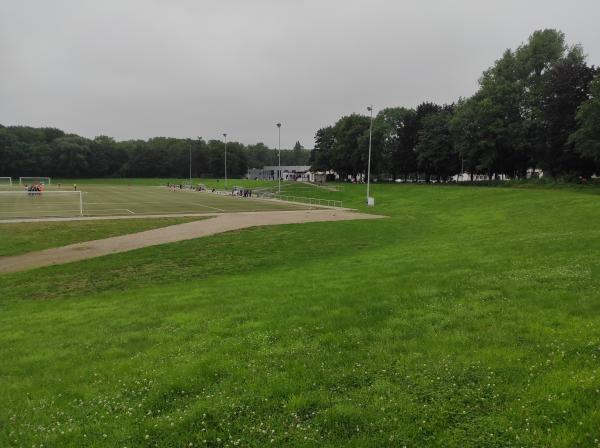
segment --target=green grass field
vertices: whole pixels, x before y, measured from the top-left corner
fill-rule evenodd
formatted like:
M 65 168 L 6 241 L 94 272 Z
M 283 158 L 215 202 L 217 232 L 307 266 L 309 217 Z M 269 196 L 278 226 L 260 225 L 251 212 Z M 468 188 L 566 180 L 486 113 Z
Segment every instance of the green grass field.
M 176 218 L 154 218 L 142 219 L 110 220 L 63 222 L 38 222 L 16 223 L 0 223 L 0 257 L 13 255 L 56 247 L 64 246 L 70 244 L 128 234 L 202 219 L 198 217 L 178 217 Z
M 600 439 L 600 196 L 574 190 L 486 188 L 450 186 L 374 185 L 375 212 L 390 216 L 384 220 L 303 224 L 249 229 L 0 277 L 0 446 L 93 447 L 183 446 L 420 447 L 596 447 Z M 362 207 L 365 186 L 345 185 L 341 192 L 318 191 L 314 193 L 344 201 L 344 205 Z
M 276 203 L 269 201 L 179 189 L 172 191 L 166 187 L 166 181 L 158 180 L 143 182 L 117 182 L 112 185 L 104 181 L 89 180 L 77 183 L 78 190 L 82 191 L 83 215 L 88 216 L 145 215 L 157 214 L 210 213 L 281 210 L 299 209 L 303 206 L 286 203 Z M 52 217 L 72 217 L 81 215 L 79 194 L 74 191 L 73 181 L 56 180 L 42 195 L 30 195 L 23 191 L 24 187 L 15 186 L 11 189 L 5 188 L 0 192 L 0 219 Z M 219 182 L 212 182 L 217 189 Z M 237 184 L 245 182 L 239 180 Z

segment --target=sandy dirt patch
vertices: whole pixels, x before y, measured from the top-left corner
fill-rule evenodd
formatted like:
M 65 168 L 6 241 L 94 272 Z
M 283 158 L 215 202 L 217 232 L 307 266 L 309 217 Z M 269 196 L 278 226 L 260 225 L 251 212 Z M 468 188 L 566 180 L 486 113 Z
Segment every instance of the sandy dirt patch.
M 358 220 L 383 218 L 383 216 L 367 214 L 346 210 L 323 209 L 316 210 L 229 213 L 218 214 L 208 219 L 150 230 L 137 233 L 80 243 L 13 256 L 5 257 L 0 257 L 0 273 L 16 272 L 40 267 L 67 263 L 157 245 L 198 238 L 234 230 L 258 226 L 331 221 Z

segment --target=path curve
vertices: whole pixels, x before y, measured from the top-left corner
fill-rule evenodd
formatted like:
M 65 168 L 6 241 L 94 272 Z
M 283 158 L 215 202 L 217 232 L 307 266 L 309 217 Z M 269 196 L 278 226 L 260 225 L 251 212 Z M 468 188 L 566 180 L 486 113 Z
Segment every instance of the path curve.
M 0 273 L 16 272 L 46 266 L 68 263 L 120 252 L 124 252 L 150 246 L 198 238 L 234 230 L 258 226 L 331 221 L 358 220 L 383 218 L 383 216 L 368 214 L 345 210 L 324 209 L 316 210 L 229 213 L 217 214 L 208 219 L 164 227 L 136 233 L 80 243 L 7 257 L 0 257 Z

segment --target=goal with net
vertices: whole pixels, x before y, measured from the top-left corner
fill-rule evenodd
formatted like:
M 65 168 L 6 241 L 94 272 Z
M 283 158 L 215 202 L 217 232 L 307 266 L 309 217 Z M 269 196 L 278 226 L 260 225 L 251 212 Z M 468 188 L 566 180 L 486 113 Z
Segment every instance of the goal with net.
M 12 187 L 12 178 L 10 177 L 0 177 L 0 187 Z
M 54 217 L 62 217 L 83 216 L 83 196 L 81 191 L 0 191 L 0 219 L 21 218 Z
M 39 183 L 47 185 L 51 185 L 51 178 L 49 177 L 19 177 L 19 184 L 21 185 L 25 183 L 26 184 L 34 184 Z

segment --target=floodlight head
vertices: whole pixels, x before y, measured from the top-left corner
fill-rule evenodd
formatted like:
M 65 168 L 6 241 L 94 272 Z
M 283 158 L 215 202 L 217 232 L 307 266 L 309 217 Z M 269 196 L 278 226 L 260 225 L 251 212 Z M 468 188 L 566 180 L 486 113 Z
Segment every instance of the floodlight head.
M 368 106 L 367 109 L 368 111 L 372 111 L 372 106 Z
M 227 136 L 227 133 L 223 133 L 223 135 L 226 139 Z
M 276 125 L 279 129 L 282 125 L 281 123 L 277 123 Z

